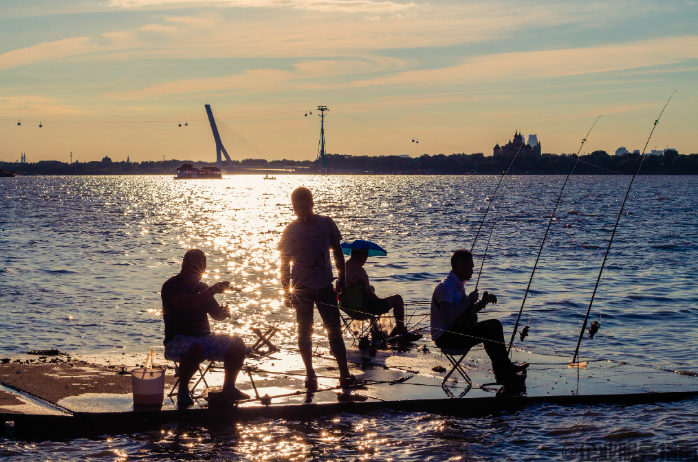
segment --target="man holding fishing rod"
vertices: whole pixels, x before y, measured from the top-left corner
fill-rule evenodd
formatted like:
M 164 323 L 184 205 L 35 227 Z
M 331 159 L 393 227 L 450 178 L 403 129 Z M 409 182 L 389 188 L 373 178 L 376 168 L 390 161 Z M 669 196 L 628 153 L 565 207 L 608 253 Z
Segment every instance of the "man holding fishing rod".
M 467 296 L 464 283 L 472 278 L 474 265 L 471 252 L 461 248 L 452 253 L 451 262 L 452 270 L 446 279 L 439 284 L 434 291 L 431 303 L 431 338 L 439 348 L 460 349 L 468 349 L 482 342 L 491 360 L 497 383 L 503 384 L 517 379 L 516 374 L 528 368 L 528 363 L 517 365 L 510 361 L 504 339 L 502 325 L 499 320 L 493 319 L 478 322 L 478 313 L 490 303 L 497 303 L 496 295 L 485 292 L 481 300 L 476 289 Z
M 311 391 L 318 389 L 318 379 L 312 364 L 312 338 L 314 310 L 316 304 L 327 331 L 331 350 L 336 360 L 340 374 L 340 386 L 351 386 L 359 384 L 358 380 L 348 372 L 346 349 L 342 335 L 339 310 L 337 306 L 337 293 L 341 293 L 346 287 L 345 276 L 345 262 L 340 243 L 342 238 L 340 232 L 332 218 L 313 213 L 314 203 L 312 193 L 308 188 L 298 187 L 291 193 L 291 202 L 297 219 L 287 225 L 283 232 L 278 248 L 281 256 L 281 280 L 284 292 L 284 304 L 295 309 L 298 326 L 298 345 L 306 370 L 305 387 Z M 333 286 L 334 277 L 331 264 L 330 251 L 333 255 L 338 274 L 336 292 Z
M 222 333 L 211 333 L 208 316 L 220 321 L 230 317 L 229 307 L 219 305 L 213 296 L 225 292 L 229 287 L 230 281 L 221 281 L 209 286 L 200 280 L 206 269 L 206 256 L 200 249 L 190 249 L 184 256 L 180 273 L 164 283 L 161 292 L 165 330 L 165 359 L 179 362 L 179 384 L 177 405 L 180 410 L 190 407 L 193 403 L 188 386 L 191 379 L 204 359 L 224 362 L 225 375 L 223 388 L 220 393 L 209 393 L 210 398 L 217 394 L 220 401 L 239 401 L 250 397 L 235 387 L 236 378 L 243 364 L 245 356 L 245 344 L 241 338 Z

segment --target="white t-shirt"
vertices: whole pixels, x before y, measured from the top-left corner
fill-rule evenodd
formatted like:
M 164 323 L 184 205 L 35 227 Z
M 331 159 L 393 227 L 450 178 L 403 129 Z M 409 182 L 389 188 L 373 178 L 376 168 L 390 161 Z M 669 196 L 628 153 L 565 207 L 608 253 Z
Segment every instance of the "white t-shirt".
M 299 219 L 293 220 L 284 230 L 278 248 L 281 254 L 286 256 L 292 263 L 291 276 L 294 286 L 303 286 L 311 289 L 318 290 L 331 285 L 334 279 L 330 256 L 332 242 L 340 243 L 342 236 L 334 221 L 329 217 L 316 214 L 316 220 L 312 225 L 308 225 Z
M 446 279 L 439 283 L 434 291 L 431 302 L 431 333 L 432 341 L 436 341 L 442 334 L 452 326 L 455 321 L 466 309 L 461 303 L 466 298 L 466 292 L 463 282 L 451 271 Z M 442 302 L 450 303 L 450 309 L 446 313 L 442 308 Z M 477 323 L 477 313 L 472 313 L 474 323 Z

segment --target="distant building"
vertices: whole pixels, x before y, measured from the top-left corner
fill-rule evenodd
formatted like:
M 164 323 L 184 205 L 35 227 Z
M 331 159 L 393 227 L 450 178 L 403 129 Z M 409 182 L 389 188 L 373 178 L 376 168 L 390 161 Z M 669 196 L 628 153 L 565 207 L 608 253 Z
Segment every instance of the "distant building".
M 410 158 L 410 155 L 408 154 L 402 154 L 398 156 L 401 158 Z
M 635 150 L 634 149 L 633 154 L 638 155 L 642 154 L 641 153 L 641 151 L 639 150 Z
M 664 150 L 651 150 L 650 152 L 645 155 L 658 155 L 656 156 L 662 155 L 664 154 Z
M 539 144 L 538 142 L 537 135 L 535 134 L 529 134 L 528 141 L 528 145 L 532 147 L 534 147 L 538 145 Z
M 536 141 L 536 145 L 532 146 L 525 143 L 523 135 L 516 131 L 513 141 L 511 140 L 505 145 L 500 147 L 498 143 L 493 150 L 493 154 L 496 158 L 500 156 L 507 157 L 512 157 L 518 154 L 525 157 L 528 156 L 541 156 L 541 144 L 537 139 L 536 135 L 532 135 Z
M 105 156 L 102 160 L 101 162 L 104 164 L 108 164 L 112 163 L 112 160 L 107 156 Z
M 626 154 L 630 153 L 629 152 L 626 147 L 622 146 L 615 150 L 615 155 L 618 156 Z

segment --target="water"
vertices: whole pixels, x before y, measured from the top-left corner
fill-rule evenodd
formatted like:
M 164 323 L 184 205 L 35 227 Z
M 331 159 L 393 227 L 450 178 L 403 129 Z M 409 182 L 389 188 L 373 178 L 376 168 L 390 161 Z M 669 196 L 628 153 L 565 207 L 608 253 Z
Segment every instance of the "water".
M 64 351 L 115 355 L 163 348 L 159 286 L 177 272 L 185 249 L 197 246 L 208 254 L 208 281 L 230 280 L 244 291 L 219 297 L 232 306 L 233 317 L 212 327 L 252 339 L 250 328 L 272 324 L 282 328 L 277 342 L 291 347 L 295 342 L 294 314 L 281 304 L 276 245 L 283 227 L 293 218 L 288 196 L 295 186 L 305 185 L 315 192 L 316 211 L 334 217 L 345 239 L 368 238 L 388 249 L 388 257 L 370 259 L 366 267 L 380 296 L 399 292 L 408 301 L 429 300 L 435 283 L 447 274 L 451 250 L 471 245 L 497 176 L 287 176 L 266 182 L 259 176 L 234 176 L 221 181 L 174 181 L 168 177 L 26 177 L 0 180 L 3 214 L 0 218 L 0 295 L 2 310 L 0 352 L 11 355 L 34 349 L 58 348 Z M 485 460 L 563 459 L 563 445 L 589 443 L 672 444 L 686 446 L 697 429 L 698 403 L 694 400 L 675 404 L 604 408 L 540 406 L 488 419 L 460 419 L 435 415 L 384 413 L 367 416 L 342 415 L 309 424 L 265 420 L 236 428 L 181 428 L 93 440 L 36 443 L 0 442 L 0 455 L 31 459 L 122 458 L 290 460 L 304 459 Z M 593 341 L 584 340 L 580 354 L 587 359 L 604 358 L 697 371 L 698 315 L 694 275 L 698 238 L 697 179 L 693 177 L 651 177 L 638 177 L 625 209 L 590 318 L 601 321 L 601 330 Z M 526 344 L 536 352 L 572 355 L 610 234 L 630 176 L 575 176 L 570 180 L 539 265 L 521 322 L 532 327 Z M 510 333 L 544 232 L 564 176 L 518 176 L 505 179 L 475 248 L 477 268 L 487 240 L 493 218 L 497 218 L 479 289 L 497 293 L 500 304 L 488 307 L 482 317 L 496 316 Z M 429 310 L 425 305 L 416 309 L 417 317 Z M 320 328 L 314 341 L 323 344 Z

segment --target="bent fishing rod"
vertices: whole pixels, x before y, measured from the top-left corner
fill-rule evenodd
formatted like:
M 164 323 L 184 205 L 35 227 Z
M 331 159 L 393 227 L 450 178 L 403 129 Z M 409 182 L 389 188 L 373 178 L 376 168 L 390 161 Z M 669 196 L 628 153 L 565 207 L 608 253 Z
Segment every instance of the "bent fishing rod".
M 568 181 L 576 166 L 579 159 L 579 155 L 591 132 L 601 116 L 598 116 L 593 123 L 587 133 L 581 142 L 580 146 L 568 173 L 564 181 L 549 220 L 547 227 L 540 245 L 538 252 L 519 311 L 508 347 L 508 352 L 510 352 L 517 332 L 521 317 L 534 276 L 545 243 L 550 229 Z M 522 338 L 526 336 L 524 333 Z
M 620 209 L 610 238 L 607 247 L 591 298 L 580 332 L 574 355 L 571 364 L 576 364 L 577 362 L 580 345 L 586 328 L 589 316 L 601 278 L 611 247 L 617 228 L 634 181 L 640 169 L 645 156 L 646 149 L 666 108 L 676 92 L 674 91 L 663 107 L 658 117 L 654 122 L 653 126 L 645 145 L 630 182 Z M 590 328 L 590 335 L 593 339 L 593 334 L 598 330 L 598 323 L 593 333 Z

